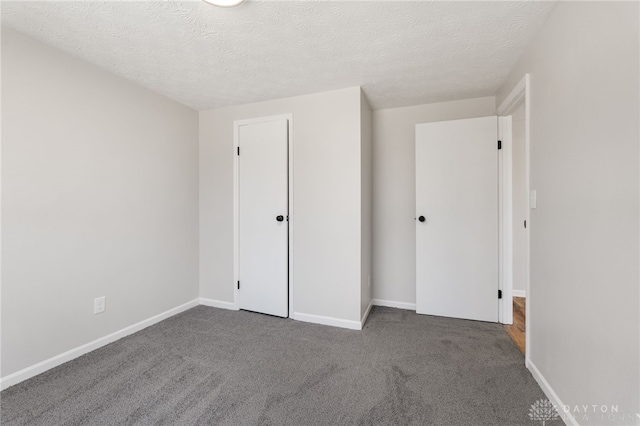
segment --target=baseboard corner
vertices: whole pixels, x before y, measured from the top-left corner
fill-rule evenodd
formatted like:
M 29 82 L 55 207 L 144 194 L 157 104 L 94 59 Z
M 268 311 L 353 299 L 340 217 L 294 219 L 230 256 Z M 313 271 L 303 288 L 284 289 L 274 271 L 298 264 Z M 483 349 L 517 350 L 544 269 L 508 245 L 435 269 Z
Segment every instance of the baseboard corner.
M 373 304 L 373 299 L 371 299 L 366 310 L 365 311 L 362 317 L 360 322 L 361 326 L 360 328 L 361 330 L 364 326 L 372 308 Z
M 396 308 L 400 309 L 411 310 L 416 311 L 416 304 L 412 303 L 392 301 L 380 299 L 372 299 L 372 304 L 375 306 L 379 306 Z
M 233 310 L 239 310 L 235 303 L 206 298 L 199 298 L 199 304 L 201 305 L 218 308 L 222 309 Z
M 353 330 L 361 330 L 363 324 L 359 321 L 348 320 L 336 318 L 304 313 L 294 312 L 291 318 L 298 321 L 331 326 Z

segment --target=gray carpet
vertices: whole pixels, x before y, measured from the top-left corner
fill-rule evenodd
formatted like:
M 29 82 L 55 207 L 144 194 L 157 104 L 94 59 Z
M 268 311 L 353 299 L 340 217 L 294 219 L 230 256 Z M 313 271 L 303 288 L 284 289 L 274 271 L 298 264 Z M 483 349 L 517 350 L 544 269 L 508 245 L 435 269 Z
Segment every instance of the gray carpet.
M 528 417 L 530 405 L 545 396 L 523 364 L 523 357 L 500 325 L 417 315 L 411 311 L 374 307 L 363 331 L 353 331 L 277 318 L 243 311 L 237 312 L 199 306 L 3 391 L 0 395 L 2 425 L 201 424 L 247 425 L 431 425 L 535 425 Z

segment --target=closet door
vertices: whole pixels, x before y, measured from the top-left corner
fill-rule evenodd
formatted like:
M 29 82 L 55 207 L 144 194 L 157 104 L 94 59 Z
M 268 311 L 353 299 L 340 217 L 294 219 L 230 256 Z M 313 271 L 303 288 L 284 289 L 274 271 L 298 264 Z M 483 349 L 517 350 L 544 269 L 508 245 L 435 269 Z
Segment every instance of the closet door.
M 495 322 L 498 320 L 499 253 L 497 117 L 480 118 L 421 124 L 416 125 L 416 313 Z
M 238 269 L 239 273 L 238 293 L 240 309 L 258 312 L 283 317 L 288 317 L 288 119 L 276 120 L 238 126 Z

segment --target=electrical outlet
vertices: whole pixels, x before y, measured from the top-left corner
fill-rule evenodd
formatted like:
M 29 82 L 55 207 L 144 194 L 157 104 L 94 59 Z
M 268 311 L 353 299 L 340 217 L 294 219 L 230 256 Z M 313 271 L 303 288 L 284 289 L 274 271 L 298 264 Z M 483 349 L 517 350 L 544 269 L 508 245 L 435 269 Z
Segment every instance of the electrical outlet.
M 94 314 L 98 314 L 104 312 L 106 308 L 106 300 L 105 302 L 106 297 L 102 296 L 94 299 Z

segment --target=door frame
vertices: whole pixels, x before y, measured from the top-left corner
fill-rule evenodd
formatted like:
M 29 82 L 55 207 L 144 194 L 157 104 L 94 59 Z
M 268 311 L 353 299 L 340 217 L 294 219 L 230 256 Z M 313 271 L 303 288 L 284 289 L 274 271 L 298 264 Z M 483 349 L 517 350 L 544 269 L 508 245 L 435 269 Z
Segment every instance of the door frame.
M 499 244 L 499 280 L 498 289 L 502 291 L 502 298 L 498 304 L 498 322 L 504 324 L 512 324 L 513 318 L 512 294 L 513 290 L 513 220 L 512 207 L 513 203 L 512 196 L 512 132 L 511 116 L 497 116 L 498 128 L 498 139 L 501 144 L 501 148 L 498 152 L 498 198 Z
M 513 302 L 512 298 L 513 284 L 513 226 L 512 173 L 512 133 L 511 116 L 520 105 L 524 104 L 525 108 L 525 189 L 527 193 L 525 211 L 527 226 L 525 230 L 526 249 L 525 262 L 526 317 L 525 328 L 525 364 L 530 359 L 531 347 L 531 335 L 530 331 L 531 317 L 530 276 L 530 230 L 531 226 L 530 215 L 530 94 L 530 76 L 527 72 L 498 107 L 496 112 L 498 116 L 499 136 L 503 142 L 502 163 L 501 173 L 504 173 L 502 183 L 501 194 L 503 201 L 500 209 L 502 218 L 500 228 L 504 231 L 501 240 L 504 247 L 500 257 L 503 296 L 501 307 L 503 323 L 512 325 L 513 317 Z
M 235 309 L 239 311 L 239 295 L 237 284 L 239 277 L 239 155 L 237 155 L 239 144 L 239 127 L 246 125 L 285 119 L 288 120 L 288 157 L 287 161 L 288 167 L 288 220 L 287 224 L 288 228 L 288 318 L 292 317 L 294 309 L 293 252 L 293 236 L 294 232 L 293 221 L 294 217 L 293 202 L 293 184 L 294 180 L 293 155 L 293 113 L 239 120 L 234 120 L 233 137 L 233 198 L 233 266 L 234 270 L 233 274 L 234 304 Z

